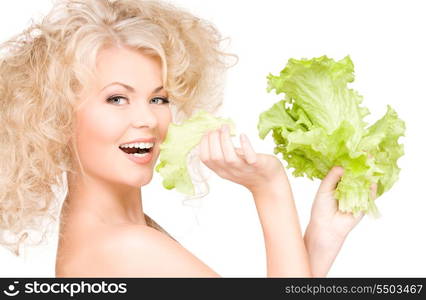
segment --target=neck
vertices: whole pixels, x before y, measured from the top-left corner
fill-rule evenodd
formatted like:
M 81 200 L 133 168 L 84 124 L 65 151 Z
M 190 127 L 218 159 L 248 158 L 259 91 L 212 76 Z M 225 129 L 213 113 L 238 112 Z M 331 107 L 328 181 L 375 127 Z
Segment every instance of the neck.
M 64 203 L 63 210 L 68 216 L 72 214 L 84 215 L 106 224 L 141 224 L 146 225 L 142 204 L 141 191 L 140 187 L 122 186 L 115 183 L 107 182 L 98 178 L 68 174 L 67 176 L 68 184 L 68 193 Z

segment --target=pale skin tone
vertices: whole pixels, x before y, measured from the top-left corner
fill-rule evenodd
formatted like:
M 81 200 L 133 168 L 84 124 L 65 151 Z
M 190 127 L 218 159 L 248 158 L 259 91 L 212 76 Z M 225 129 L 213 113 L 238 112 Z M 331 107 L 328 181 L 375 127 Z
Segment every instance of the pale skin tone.
M 167 235 L 147 225 L 144 215 L 141 187 L 149 183 L 152 178 L 154 165 L 159 154 L 159 146 L 166 136 L 171 117 L 166 91 L 163 86 L 160 60 L 129 48 L 117 47 L 100 50 L 97 61 L 96 77 L 79 96 L 84 101 L 77 113 L 77 151 L 86 176 L 78 172 L 74 175 L 68 174 L 68 194 L 62 210 L 56 267 L 56 277 L 215 277 L 220 275 Z M 303 239 L 289 181 L 282 164 L 275 156 L 256 153 L 245 135 L 240 136 L 241 148 L 233 147 L 227 126 L 205 134 L 199 146 L 199 155 L 204 164 L 223 178 L 244 186 L 251 192 L 263 230 L 267 260 L 267 277 L 294 277 L 325 276 L 339 250 L 344 238 L 358 221 L 336 213 L 330 193 L 336 177 L 325 179 L 322 184 L 327 186 L 320 191 L 315 200 L 310 224 Z M 152 161 L 143 165 L 135 164 L 117 147 L 121 144 L 143 137 L 156 137 Z M 338 227 L 338 222 L 346 223 L 346 227 Z M 335 247 L 323 247 L 332 242 Z
M 306 247 L 309 254 L 310 263 L 312 268 L 312 275 L 315 277 L 325 277 L 330 269 L 347 236 L 356 225 L 360 222 L 364 215 L 362 213 L 356 216 L 350 213 L 344 213 L 338 210 L 337 200 L 334 198 L 333 194 L 340 179 L 344 172 L 343 167 L 333 167 L 322 181 L 314 200 L 311 212 L 311 218 L 309 224 L 306 229 L 304 237 Z M 376 199 L 377 185 L 372 183 L 371 190 L 372 199 Z

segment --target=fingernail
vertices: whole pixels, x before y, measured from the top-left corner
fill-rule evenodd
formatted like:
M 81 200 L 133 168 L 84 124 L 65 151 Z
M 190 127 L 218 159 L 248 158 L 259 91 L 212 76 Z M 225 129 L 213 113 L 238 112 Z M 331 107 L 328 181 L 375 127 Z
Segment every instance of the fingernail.
M 344 172 L 344 168 L 341 166 L 335 166 L 335 171 L 337 171 L 339 173 L 343 174 Z

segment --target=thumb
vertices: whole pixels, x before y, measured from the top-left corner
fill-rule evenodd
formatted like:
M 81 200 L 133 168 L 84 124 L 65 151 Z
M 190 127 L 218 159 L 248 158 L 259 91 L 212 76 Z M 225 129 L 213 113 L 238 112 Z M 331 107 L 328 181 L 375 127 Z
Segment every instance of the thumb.
M 372 199 L 375 200 L 376 200 L 377 196 L 377 187 L 378 189 L 377 183 L 373 183 L 370 187 L 371 195 Z
M 343 167 L 338 166 L 334 166 L 328 173 L 321 183 L 318 192 L 321 193 L 325 193 L 334 191 L 339 181 L 343 175 L 344 171 Z

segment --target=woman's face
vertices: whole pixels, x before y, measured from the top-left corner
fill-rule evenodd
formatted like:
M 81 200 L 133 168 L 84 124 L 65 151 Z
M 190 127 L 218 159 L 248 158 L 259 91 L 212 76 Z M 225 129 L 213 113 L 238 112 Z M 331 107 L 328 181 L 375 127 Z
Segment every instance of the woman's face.
M 160 143 L 164 140 L 171 119 L 171 115 L 166 92 L 163 88 L 162 72 L 160 59 L 147 56 L 135 50 L 127 48 L 108 48 L 101 51 L 97 57 L 96 78 L 85 90 L 81 95 L 82 104 L 77 111 L 77 126 L 76 145 L 81 164 L 86 174 L 93 178 L 104 180 L 116 184 L 122 184 L 137 187 L 147 184 L 152 178 L 153 168 L 158 157 Z M 146 148 L 150 148 L 148 153 Z

